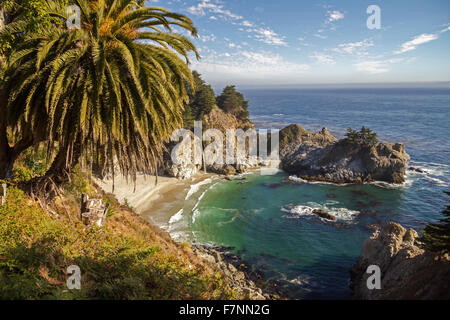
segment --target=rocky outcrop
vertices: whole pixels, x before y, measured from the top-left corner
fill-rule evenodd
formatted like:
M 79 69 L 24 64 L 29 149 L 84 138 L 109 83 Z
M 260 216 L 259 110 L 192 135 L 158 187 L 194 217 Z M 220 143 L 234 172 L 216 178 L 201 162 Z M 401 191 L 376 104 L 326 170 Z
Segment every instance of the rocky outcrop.
M 336 221 L 337 220 L 336 216 L 333 215 L 324 210 L 320 209 L 314 209 L 313 212 L 316 215 L 321 218 L 332 221 Z
M 405 174 L 410 158 L 406 152 L 403 144 L 383 142 L 371 147 L 363 145 L 352 143 L 345 139 L 337 141 L 325 128 L 319 133 L 310 133 L 298 125 L 291 125 L 280 131 L 280 147 L 281 167 L 287 172 L 307 180 L 317 180 L 338 183 L 357 183 L 377 181 L 382 181 L 390 183 L 403 183 Z
M 252 300 L 280 299 L 281 292 L 278 291 L 276 283 L 264 280 L 263 275 L 257 272 L 250 271 L 250 268 L 237 256 L 228 251 L 234 248 L 217 246 L 193 245 L 192 248 L 193 252 L 198 256 L 209 262 L 218 266 L 227 281 L 239 296 L 246 296 Z
M 233 175 L 242 173 L 254 168 L 260 167 L 260 160 L 256 157 L 247 157 L 240 159 L 239 164 L 224 164 L 215 163 L 209 165 L 207 159 L 199 159 L 195 165 L 193 149 L 198 147 L 201 143 L 194 144 L 194 139 L 200 139 L 192 135 L 192 142 L 190 147 L 188 143 L 183 145 L 179 144 L 171 143 L 166 146 L 167 151 L 164 156 L 164 166 L 163 171 L 170 176 L 183 180 L 191 178 L 200 171 L 205 169 L 205 161 L 206 163 L 206 172 L 224 175 Z M 243 120 L 238 118 L 232 114 L 225 112 L 218 108 L 214 108 L 210 113 L 204 116 L 203 129 L 206 130 L 209 128 L 216 129 L 222 132 L 224 139 L 226 135 L 226 130 L 231 129 L 235 130 L 240 129 L 247 130 L 254 127 L 252 123 L 247 119 Z M 172 162 L 171 152 L 177 146 L 177 163 Z M 226 146 L 223 144 L 223 159 L 226 160 Z M 198 149 L 196 154 L 201 154 L 202 150 Z M 202 147 L 206 147 L 204 142 Z M 205 154 L 205 158 L 209 156 Z
M 201 170 L 202 166 L 202 162 L 197 161 L 196 165 L 194 150 L 197 154 L 201 154 L 201 150 L 199 150 L 198 145 L 199 144 L 194 142 L 200 140 L 192 134 L 190 144 L 185 142 L 187 140 L 183 140 L 183 142 L 178 144 L 172 142 L 166 146 L 167 152 L 164 153 L 163 166 L 162 170 L 168 175 L 176 178 L 181 180 L 190 179 Z M 174 148 L 177 148 L 176 153 L 176 162 L 175 164 L 172 158 L 172 151 L 174 151 Z
M 221 108 L 216 107 L 208 114 L 204 116 L 204 123 L 207 128 L 212 128 L 217 129 L 224 133 L 225 133 L 227 129 L 235 129 L 242 128 L 244 131 L 250 128 L 254 128 L 254 125 L 247 119 L 240 119 L 233 114 L 224 112 Z
M 390 222 L 383 228 L 376 231 L 364 244 L 361 255 L 357 263 L 351 268 L 351 285 L 355 299 L 368 299 L 372 300 L 387 299 L 401 300 L 406 299 L 450 299 L 450 260 L 448 255 L 440 256 L 424 250 L 414 243 L 418 236 L 417 232 L 411 229 L 407 229 L 396 223 Z M 368 290 L 367 280 L 370 275 L 366 271 L 370 265 L 380 266 L 381 272 L 381 289 Z

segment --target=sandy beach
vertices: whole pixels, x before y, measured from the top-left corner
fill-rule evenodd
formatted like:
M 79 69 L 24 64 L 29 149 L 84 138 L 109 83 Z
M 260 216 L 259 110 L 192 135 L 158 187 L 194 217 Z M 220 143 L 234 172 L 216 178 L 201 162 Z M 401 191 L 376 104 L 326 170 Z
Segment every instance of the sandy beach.
M 131 179 L 127 180 L 121 176 L 114 177 L 114 192 L 112 192 L 113 183 L 112 179 L 104 180 L 96 180 L 96 182 L 104 191 L 113 193 L 122 204 L 126 202 L 130 206 L 139 214 L 146 219 L 158 226 L 165 228 L 171 216 L 178 212 L 182 208 L 187 195 L 192 186 L 210 178 L 217 177 L 217 174 L 206 174 L 201 172 L 190 179 L 184 180 L 179 180 L 173 177 L 159 176 L 157 184 L 155 184 L 156 176 L 150 176 L 138 175 L 135 185 Z

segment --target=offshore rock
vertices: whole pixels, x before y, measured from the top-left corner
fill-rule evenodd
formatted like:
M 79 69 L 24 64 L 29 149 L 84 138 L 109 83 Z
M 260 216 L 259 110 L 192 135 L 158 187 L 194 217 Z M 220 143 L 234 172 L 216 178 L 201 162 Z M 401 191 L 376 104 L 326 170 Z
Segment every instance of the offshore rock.
M 298 125 L 291 125 L 280 131 L 280 153 L 282 169 L 289 173 L 294 174 L 306 180 L 314 180 L 338 183 L 357 183 L 379 181 L 391 183 L 403 183 L 410 157 L 405 151 L 403 143 L 394 143 L 382 142 L 372 147 L 351 143 L 345 139 L 339 141 L 329 133 L 326 128 L 317 133 L 310 133 Z

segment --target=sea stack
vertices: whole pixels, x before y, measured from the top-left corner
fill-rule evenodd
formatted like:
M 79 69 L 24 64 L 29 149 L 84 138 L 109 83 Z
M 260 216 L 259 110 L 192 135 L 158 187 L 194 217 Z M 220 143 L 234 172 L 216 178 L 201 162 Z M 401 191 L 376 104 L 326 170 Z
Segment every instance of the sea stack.
M 403 183 L 405 179 L 405 173 L 409 163 L 410 157 L 405 151 L 403 143 L 396 143 L 382 142 L 369 146 L 353 143 L 346 139 L 338 140 L 324 127 L 321 132 L 311 133 L 295 123 L 280 131 L 280 153 L 282 169 L 289 173 L 294 174 L 304 179 L 340 183 L 358 183 L 380 181 L 391 183 Z

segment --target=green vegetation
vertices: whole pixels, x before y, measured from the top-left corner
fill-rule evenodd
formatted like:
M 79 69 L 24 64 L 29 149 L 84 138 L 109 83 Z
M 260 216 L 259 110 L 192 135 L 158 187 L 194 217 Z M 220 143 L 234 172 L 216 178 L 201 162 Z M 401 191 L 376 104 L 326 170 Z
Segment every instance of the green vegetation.
M 155 228 L 149 225 L 120 205 L 112 198 L 108 198 L 113 208 L 109 216 L 105 227 L 93 227 L 87 228 L 76 219 L 77 207 L 76 194 L 83 189 L 77 190 L 75 182 L 74 189 L 75 194 L 68 193 L 54 204 L 54 209 L 59 212 L 64 210 L 58 203 L 64 201 L 72 218 L 70 222 L 65 214 L 59 214 L 57 219 L 41 208 L 20 190 L 13 187 L 8 188 L 7 203 L 0 207 L 0 299 L 223 299 L 235 298 L 235 294 L 225 285 L 221 275 L 209 269 L 184 246 L 176 244 Z M 66 284 L 67 276 L 66 271 L 69 265 L 78 265 L 82 271 L 81 290 L 68 290 Z M 77 179 L 83 179 L 81 174 Z
M 442 212 L 444 216 L 438 223 L 427 225 L 422 232 L 422 236 L 417 241 L 425 248 L 430 250 L 434 252 L 439 252 L 450 253 L 450 205 Z M 444 192 L 449 196 L 450 196 L 450 192 Z
M 248 120 L 249 116 L 248 107 L 248 101 L 245 100 L 243 94 L 235 90 L 235 86 L 228 86 L 224 88 L 224 89 L 221 95 L 217 97 L 217 103 L 219 107 L 225 112 L 230 113 L 234 115 L 238 118 L 242 120 Z
M 159 165 L 165 142 L 182 123 L 184 106 L 191 100 L 190 109 L 196 118 L 210 111 L 216 102 L 212 88 L 204 83 L 198 74 L 193 76 L 188 67 L 190 53 L 199 57 L 195 47 L 186 37 L 172 31 L 173 26 L 183 29 L 195 37 L 198 33 L 188 17 L 155 7 L 146 7 L 144 0 L 7 0 L 0 3 L 0 179 L 6 179 L 8 185 L 6 203 L 0 207 L 0 299 L 228 299 L 236 297 L 216 267 L 197 257 L 186 244 L 177 244 L 164 232 L 141 219 L 127 206 L 121 206 L 113 196 L 105 194 L 88 179 L 89 174 L 80 169 L 79 162 L 101 175 L 120 170 L 122 174 L 134 178 L 137 172 L 154 173 Z M 110 204 L 105 227 L 85 226 L 80 220 L 80 199 L 83 192 Z M 67 267 L 74 264 L 82 269 L 82 290 L 67 290 Z M 81 9 L 81 28 L 67 29 L 67 5 L 78 5 Z
M 206 84 L 199 73 L 193 70 L 194 83 L 194 87 L 188 85 L 189 103 L 185 106 L 185 110 L 183 114 L 183 120 L 185 128 L 189 128 L 193 126 L 193 122 L 197 120 L 202 120 L 205 115 L 209 114 L 216 104 L 216 99 L 214 91 L 210 85 Z
M 302 136 L 306 136 L 310 134 L 309 132 L 299 125 L 297 124 L 292 124 L 280 130 L 279 136 L 280 142 L 280 146 L 284 146 L 294 142 L 297 142 L 298 137 Z
M 186 37 L 172 32 L 171 26 L 176 25 L 196 36 L 197 32 L 190 19 L 161 8 L 145 7 L 142 1 L 85 0 L 71 1 L 54 0 L 41 3 L 42 16 L 50 15 L 54 18 L 35 28 L 31 28 L 29 15 L 14 11 L 7 11 L 7 24 L 0 33 L 13 36 L 13 44 L 7 52 L 5 61 L 1 67 L 2 78 L 0 88 L 0 179 L 10 176 L 13 163 L 24 150 L 41 142 L 48 143 L 49 158 L 54 160 L 44 178 L 50 178 L 58 184 L 64 183 L 67 175 L 83 154 L 105 173 L 114 171 L 113 158 L 123 174 L 134 177 L 137 171 L 155 172 L 162 155 L 163 144 L 170 136 L 173 131 L 182 125 L 183 104 L 189 101 L 185 83 L 193 85 L 193 78 L 188 66 L 188 53 L 193 52 L 198 56 L 195 47 Z M 81 7 L 82 17 L 81 29 L 68 29 L 65 24 L 67 17 L 66 4 L 76 4 Z M 7 139 L 8 130 L 14 132 L 12 141 Z
M 370 147 L 374 146 L 378 144 L 378 141 L 377 134 L 370 129 L 363 126 L 359 132 L 350 128 L 347 130 L 346 137 L 348 142 L 365 146 L 369 146 Z

